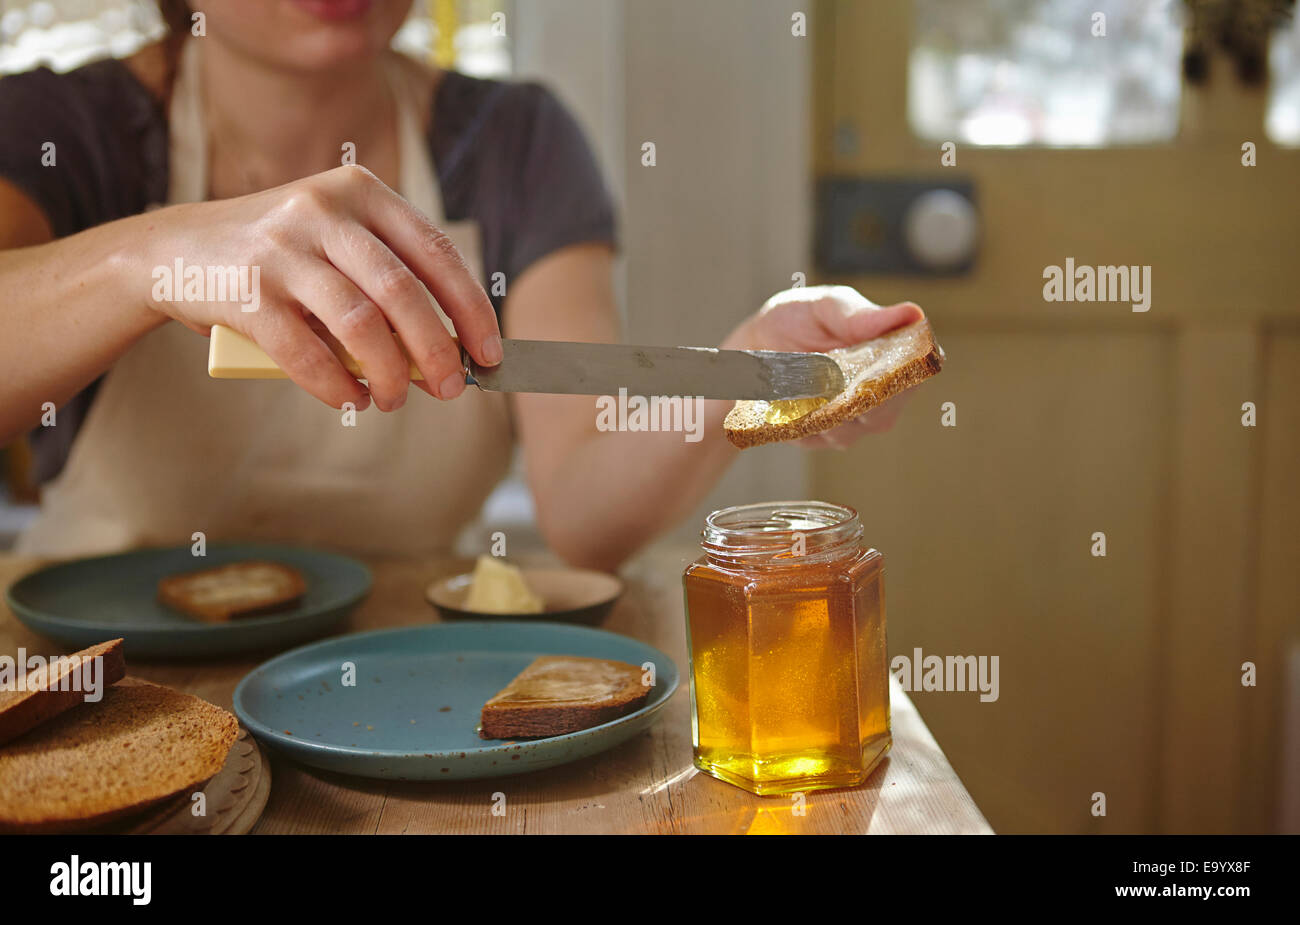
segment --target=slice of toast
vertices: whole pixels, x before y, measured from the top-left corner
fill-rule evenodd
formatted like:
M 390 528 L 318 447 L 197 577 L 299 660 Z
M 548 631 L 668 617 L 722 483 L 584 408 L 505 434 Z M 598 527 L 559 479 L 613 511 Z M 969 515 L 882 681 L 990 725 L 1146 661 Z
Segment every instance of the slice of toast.
M 480 735 L 486 739 L 506 739 L 556 736 L 592 727 L 625 715 L 639 708 L 648 696 L 651 688 L 642 682 L 642 669 L 623 662 L 573 656 L 545 656 L 537 658 L 482 708 Z
M 0 748 L 0 832 L 51 833 L 88 830 L 131 815 L 197 787 L 220 771 L 239 731 L 235 716 L 201 699 L 164 687 L 128 678 L 109 688 L 101 702 L 82 704 L 41 725 L 16 742 Z
M 69 656 L 64 656 L 27 675 L 22 689 L 0 691 L 0 745 L 15 739 L 49 719 L 84 702 L 87 692 L 84 688 L 83 664 L 95 658 L 101 659 L 100 666 L 95 672 L 95 681 L 100 687 L 101 696 L 111 685 L 124 678 L 126 669 L 123 647 L 123 639 L 119 638 L 84 649 Z
M 234 618 L 267 613 L 289 608 L 298 602 L 306 592 L 306 582 L 298 570 L 280 563 L 256 560 L 248 560 L 165 578 L 158 585 L 159 600 L 166 605 L 196 618 L 209 622 L 225 622 Z
M 843 370 L 846 387 L 838 396 L 800 416 L 773 413 L 773 403 L 762 401 L 738 401 L 725 418 L 724 427 L 729 441 L 742 449 L 767 443 L 799 439 L 825 431 L 860 416 L 874 406 L 938 373 L 943 365 L 944 355 L 925 319 L 858 345 L 829 352 Z

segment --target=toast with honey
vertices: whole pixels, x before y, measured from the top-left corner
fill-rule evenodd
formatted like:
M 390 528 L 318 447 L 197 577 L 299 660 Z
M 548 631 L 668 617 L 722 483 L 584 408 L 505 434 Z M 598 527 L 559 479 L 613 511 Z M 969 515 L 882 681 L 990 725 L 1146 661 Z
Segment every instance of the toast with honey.
M 46 721 L 84 702 L 87 692 L 81 678 L 76 677 L 86 663 L 97 658 L 102 660 L 95 672 L 101 693 L 125 676 L 126 667 L 123 649 L 123 639 L 119 638 L 84 649 L 76 653 L 53 660 L 27 677 L 21 689 L 0 691 L 0 745 L 15 739 Z
M 800 439 L 825 431 L 858 417 L 873 407 L 937 374 L 944 363 L 944 353 L 936 341 L 928 321 L 924 319 L 861 344 L 828 352 L 842 369 L 846 386 L 840 394 L 825 402 L 813 399 L 773 402 L 748 400 L 738 401 L 725 418 L 724 427 L 728 440 L 741 449 L 768 443 Z
M 548 737 L 579 731 L 619 718 L 639 708 L 649 695 L 650 687 L 644 683 L 642 669 L 623 662 L 573 656 L 544 656 L 538 658 L 484 705 L 481 715 L 480 736 L 485 739 L 506 739 Z
M 306 593 L 306 583 L 299 570 L 277 562 L 249 560 L 164 578 L 158 584 L 158 597 L 161 602 L 188 615 L 207 622 L 226 622 L 236 618 L 273 612 L 294 606 Z

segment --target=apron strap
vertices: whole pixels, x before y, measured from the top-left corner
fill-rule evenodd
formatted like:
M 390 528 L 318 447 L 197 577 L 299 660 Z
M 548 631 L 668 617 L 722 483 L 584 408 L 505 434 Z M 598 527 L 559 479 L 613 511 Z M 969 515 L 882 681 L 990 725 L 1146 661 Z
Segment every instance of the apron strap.
M 203 118 L 200 66 L 200 42 L 188 37 L 182 43 L 169 106 L 169 167 L 168 204 L 200 202 L 207 200 L 209 174 L 207 133 Z
M 208 137 L 203 115 L 200 42 L 187 38 L 182 44 L 169 107 L 169 185 L 168 204 L 205 201 L 209 186 Z M 403 67 L 401 60 L 389 55 L 384 62 L 385 76 L 395 99 L 400 163 L 399 193 L 440 227 L 446 222 L 439 184 L 425 138 L 415 71 Z
M 391 56 L 385 60 L 385 72 L 396 102 L 400 165 L 399 193 L 440 227 L 445 223 L 445 213 L 439 185 L 427 142 L 423 132 L 423 121 L 413 70 L 404 68 L 400 60 Z

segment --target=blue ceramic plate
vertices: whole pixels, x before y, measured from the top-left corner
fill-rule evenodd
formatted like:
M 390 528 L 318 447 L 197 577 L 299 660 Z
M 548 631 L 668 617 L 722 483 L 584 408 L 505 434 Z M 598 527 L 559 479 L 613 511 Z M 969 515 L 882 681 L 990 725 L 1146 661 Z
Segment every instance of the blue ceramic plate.
M 234 694 L 234 708 L 242 723 L 261 741 L 313 767 L 371 778 L 406 780 L 481 779 L 545 769 L 607 750 L 649 727 L 678 686 L 678 668 L 665 653 L 638 641 L 606 631 L 560 623 L 467 621 L 339 636 L 307 645 L 272 659 L 243 678 Z M 482 706 L 539 654 L 587 656 L 655 666 L 656 683 L 645 705 L 634 713 L 586 730 L 543 739 L 508 742 L 482 740 L 476 733 Z M 356 667 L 353 687 L 342 684 L 348 664 Z
M 294 644 L 336 626 L 371 589 L 369 568 L 350 558 L 306 548 L 260 544 L 210 545 L 205 558 L 192 557 L 189 547 L 143 550 L 52 565 L 27 575 L 9 587 L 5 599 L 19 620 L 31 629 L 78 649 L 116 637 L 124 637 L 127 658 L 213 656 Z M 202 622 L 166 607 L 157 600 L 157 585 L 160 578 L 247 559 L 265 559 L 291 565 L 303 573 L 308 588 L 303 600 L 292 608 L 266 615 L 237 618 L 228 623 L 215 624 Z

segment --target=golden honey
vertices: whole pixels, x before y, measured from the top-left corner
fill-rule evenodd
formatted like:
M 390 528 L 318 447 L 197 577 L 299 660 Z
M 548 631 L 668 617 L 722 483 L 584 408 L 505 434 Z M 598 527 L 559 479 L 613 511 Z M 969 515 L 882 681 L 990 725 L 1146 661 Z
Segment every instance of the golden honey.
M 780 400 L 771 402 L 764 415 L 765 422 L 771 424 L 786 424 L 803 417 L 827 403 L 829 399 L 822 397 Z
M 704 555 L 687 567 L 684 578 L 691 671 L 691 698 L 696 766 L 713 776 L 761 795 L 862 784 L 891 745 L 881 553 L 863 546 L 861 522 L 851 508 L 817 502 L 781 502 L 731 508 L 709 515 L 703 535 Z

